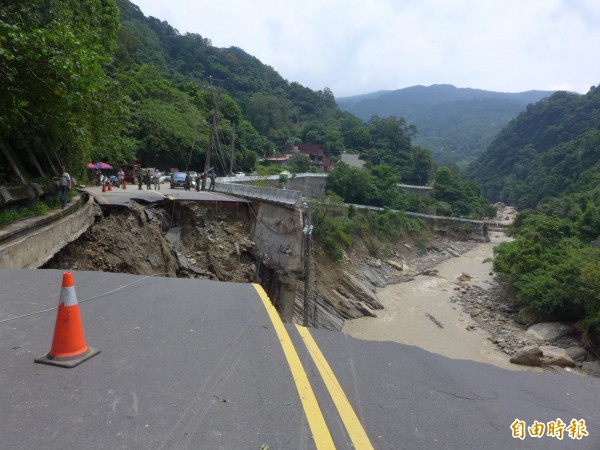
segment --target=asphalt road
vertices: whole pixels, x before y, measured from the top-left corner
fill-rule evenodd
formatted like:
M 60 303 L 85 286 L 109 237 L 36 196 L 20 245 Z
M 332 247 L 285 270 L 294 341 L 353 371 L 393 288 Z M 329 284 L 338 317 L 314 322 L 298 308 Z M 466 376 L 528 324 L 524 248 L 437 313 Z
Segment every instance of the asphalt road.
M 309 330 L 282 323 L 259 288 L 254 285 L 94 272 L 73 272 L 87 344 L 101 350 L 100 354 L 73 369 L 34 364 L 34 358 L 50 350 L 63 272 L 52 270 L 0 270 L 0 449 L 261 449 L 365 448 L 386 449 L 600 449 L 600 410 L 597 399 L 600 380 L 561 373 L 511 372 L 475 362 L 452 360 L 409 346 L 388 342 L 361 341 L 336 332 Z M 579 440 L 569 437 L 565 428 L 562 441 L 553 436 L 512 438 L 511 424 L 518 418 L 530 426 L 536 421 L 546 424 L 561 419 L 568 428 L 573 418 L 581 433 L 583 424 L 588 435 Z
M 186 191 L 182 188 L 171 189 L 168 182 L 160 185 L 160 190 L 149 190 L 144 187 L 139 190 L 137 185 L 127 185 L 125 190 L 117 187 L 112 187 L 111 191 L 102 192 L 102 187 L 92 186 L 88 186 L 83 189 L 93 195 L 97 203 L 101 205 L 114 205 L 130 207 L 133 201 L 151 203 L 161 201 L 165 199 L 188 200 L 203 201 L 208 202 L 212 201 L 223 202 L 247 202 L 237 197 L 217 192 L 201 191 L 198 192 L 194 190 Z

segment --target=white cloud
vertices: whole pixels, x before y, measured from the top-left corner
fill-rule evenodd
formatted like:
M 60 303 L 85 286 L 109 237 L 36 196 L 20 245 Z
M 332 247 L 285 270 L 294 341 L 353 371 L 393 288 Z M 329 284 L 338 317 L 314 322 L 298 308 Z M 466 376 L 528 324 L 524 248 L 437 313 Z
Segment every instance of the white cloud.
M 137 0 L 144 13 L 168 22 L 182 33 L 194 32 L 212 40 L 213 45 L 220 47 L 237 46 L 274 68 L 285 78 L 318 90 L 329 86 L 337 96 L 351 95 L 385 89 L 397 89 L 417 84 L 450 83 L 458 86 L 513 92 L 534 89 L 553 89 L 558 86 L 568 86 L 571 91 L 586 92 L 600 74 L 600 59 L 594 57 L 600 47 L 600 3 L 595 0 L 539 0 L 491 2 L 479 0 L 421 0 L 415 3 L 404 0 L 305 0 L 301 2 L 288 2 L 280 0 L 257 0 L 253 2 L 231 0 L 210 4 L 181 0 Z

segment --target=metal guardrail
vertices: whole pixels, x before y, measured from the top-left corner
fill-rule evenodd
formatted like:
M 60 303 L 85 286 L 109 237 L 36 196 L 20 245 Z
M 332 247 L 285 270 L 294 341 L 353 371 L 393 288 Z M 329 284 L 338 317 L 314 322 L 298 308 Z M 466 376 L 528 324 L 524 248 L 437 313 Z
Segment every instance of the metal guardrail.
M 422 213 L 394 210 L 390 210 L 396 212 L 404 212 L 405 215 L 409 217 L 418 218 L 440 220 L 445 220 L 458 222 L 471 223 L 480 225 L 484 224 L 493 225 L 500 227 L 510 225 L 511 221 L 486 220 L 472 219 L 448 216 L 431 215 Z M 380 212 L 384 212 L 385 208 L 354 204 L 344 204 L 347 206 L 351 205 L 358 209 L 366 209 Z

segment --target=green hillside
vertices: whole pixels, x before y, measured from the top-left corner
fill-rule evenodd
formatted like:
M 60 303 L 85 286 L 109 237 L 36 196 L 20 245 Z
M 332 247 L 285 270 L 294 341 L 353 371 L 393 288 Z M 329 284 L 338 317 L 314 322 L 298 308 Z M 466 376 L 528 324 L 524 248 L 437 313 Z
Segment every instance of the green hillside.
M 417 126 L 418 132 L 414 140 L 415 144 L 432 150 L 434 159 L 438 164 L 451 163 L 465 164 L 480 155 L 501 129 L 530 103 L 534 103 L 553 93 L 542 91 L 531 91 L 519 93 L 504 93 L 464 88 L 457 88 L 451 85 L 433 85 L 428 87 L 418 86 L 392 91 L 383 91 L 357 96 L 336 99 L 337 103 L 342 109 L 355 115 L 366 121 L 373 115 L 384 117 L 392 115 L 405 118 L 408 122 Z
M 237 48 L 221 49 L 212 46 L 210 40 L 196 34 L 181 34 L 164 21 L 143 15 L 138 7 L 126 0 L 33 0 L 25 6 L 15 0 L 7 2 L 0 20 L 0 80 L 3 88 L 0 94 L 0 148 L 6 156 L 0 165 L 0 183 L 15 183 L 46 176 L 63 163 L 75 174 L 81 174 L 86 162 L 102 160 L 114 164 L 136 161 L 155 167 L 203 167 L 212 122 L 217 121 L 216 162 L 220 174 L 230 169 L 232 145 L 234 152 L 233 171 L 253 171 L 259 157 L 272 154 L 296 141 L 321 144 L 333 157 L 345 149 L 340 129 L 344 121 L 357 122 L 355 118 L 337 108 L 332 94 L 327 88 L 316 92 L 283 78 L 273 69 Z M 217 102 L 218 116 L 214 119 L 211 112 Z
M 430 179 L 434 169 L 429 152 L 413 145 L 414 132 L 404 119 L 393 117 L 366 123 L 337 107 L 333 93 L 327 88 L 315 91 L 283 78 L 273 69 L 237 47 L 215 48 L 207 37 L 192 33 L 182 34 L 161 19 L 145 16 L 137 6 L 126 0 L 33 0 L 26 3 L 11 0 L 5 2 L 0 21 L 0 149 L 5 158 L 0 159 L 0 184 L 20 183 L 47 177 L 63 162 L 73 174 L 83 175 L 86 162 L 102 160 L 114 164 L 137 161 L 143 165 L 165 169 L 171 167 L 201 169 L 204 165 L 213 123 L 216 129 L 212 164 L 221 175 L 230 170 L 248 172 L 256 169 L 259 157 L 272 155 L 296 143 L 319 144 L 334 161 L 343 152 L 359 153 L 371 167 L 387 162 L 397 171 L 403 182 L 426 184 Z
M 600 89 L 592 87 L 585 96 L 559 92 L 529 107 L 509 124 L 494 140 L 483 155 L 469 167 L 467 173 L 472 179 L 480 182 L 488 198 L 516 205 L 521 209 L 528 208 L 521 212 L 510 230 L 515 241 L 503 243 L 495 249 L 494 266 L 515 293 L 518 301 L 525 310 L 545 321 L 557 320 L 578 322 L 584 330 L 584 344 L 596 354 L 600 354 Z
M 489 198 L 522 207 L 535 207 L 542 201 L 567 193 L 581 191 L 592 185 L 597 176 L 600 156 L 600 89 L 592 89 L 584 96 L 559 91 L 550 97 L 530 106 L 516 118 L 495 138 L 486 151 L 466 172 L 468 177 L 481 183 L 485 194 Z

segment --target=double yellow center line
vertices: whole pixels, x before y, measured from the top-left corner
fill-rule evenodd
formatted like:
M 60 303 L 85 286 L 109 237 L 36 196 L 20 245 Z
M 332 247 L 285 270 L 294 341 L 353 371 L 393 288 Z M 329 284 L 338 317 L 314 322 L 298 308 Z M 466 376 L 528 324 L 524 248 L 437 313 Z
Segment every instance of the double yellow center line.
M 327 425 L 300 359 L 287 331 L 274 307 L 262 287 L 257 284 L 253 284 L 263 303 L 278 336 L 285 356 L 288 363 L 310 427 L 317 450 L 327 450 L 336 448 Z M 368 450 L 374 449 L 364 429 L 327 361 L 307 328 L 296 326 L 296 327 L 306 346 L 338 411 L 338 413 L 355 448 Z

